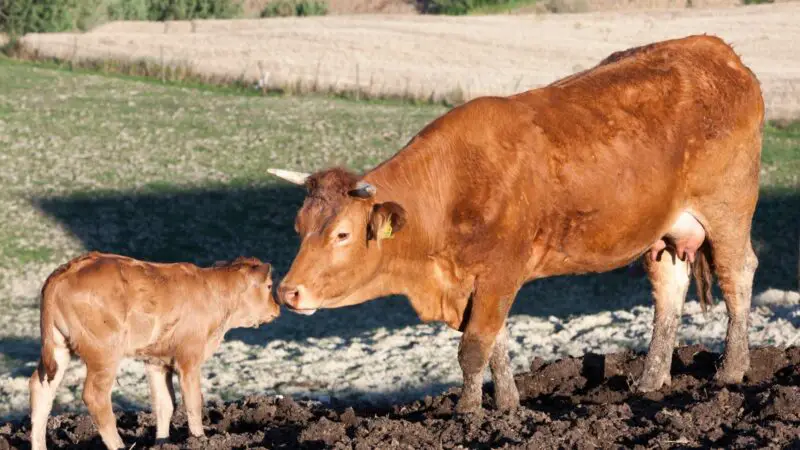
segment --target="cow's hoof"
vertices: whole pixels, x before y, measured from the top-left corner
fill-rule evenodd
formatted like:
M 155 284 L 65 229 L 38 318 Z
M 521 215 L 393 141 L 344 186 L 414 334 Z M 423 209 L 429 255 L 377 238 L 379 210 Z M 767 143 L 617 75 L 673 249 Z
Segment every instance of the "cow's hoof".
M 482 407 L 481 401 L 480 397 L 476 398 L 462 397 L 458 402 L 455 409 L 455 414 L 461 415 L 468 414 L 472 414 L 481 411 Z
M 515 410 L 519 407 L 520 403 L 519 395 L 518 391 L 514 390 L 510 392 L 501 392 L 496 394 L 495 402 L 497 411 L 506 412 Z
M 635 392 L 644 393 L 657 391 L 663 387 L 671 385 L 671 378 L 669 374 L 663 376 L 659 376 L 651 374 L 646 374 L 641 377 L 634 387 Z
M 161 438 L 156 438 L 154 444 L 156 446 L 161 445 L 165 445 L 170 443 L 169 438 L 167 437 L 163 437 Z
M 731 385 L 735 384 L 739 384 L 743 381 L 745 370 L 736 370 L 728 369 L 723 366 L 723 367 L 718 370 L 714 377 L 715 383 L 719 386 Z

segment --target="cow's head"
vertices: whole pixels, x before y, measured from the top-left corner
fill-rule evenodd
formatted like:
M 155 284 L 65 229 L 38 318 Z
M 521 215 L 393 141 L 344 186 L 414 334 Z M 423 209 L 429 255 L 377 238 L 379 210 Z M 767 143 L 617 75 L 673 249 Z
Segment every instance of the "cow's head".
M 399 204 L 392 202 L 377 203 L 375 199 L 376 188 L 348 171 L 338 168 L 333 168 L 309 175 L 290 171 L 270 169 L 270 173 L 299 185 L 304 185 L 307 190 L 307 196 L 295 220 L 295 230 L 301 238 L 301 244 L 290 270 L 278 288 L 279 301 L 295 312 L 309 315 L 321 308 L 333 308 L 358 302 L 346 299 L 373 278 L 381 263 L 382 240 L 392 238 L 402 229 L 405 222 L 405 210 Z

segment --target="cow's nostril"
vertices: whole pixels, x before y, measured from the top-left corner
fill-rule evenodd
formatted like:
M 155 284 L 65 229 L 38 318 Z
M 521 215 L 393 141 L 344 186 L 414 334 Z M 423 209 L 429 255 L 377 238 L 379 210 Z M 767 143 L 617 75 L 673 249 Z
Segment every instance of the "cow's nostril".
M 281 285 L 278 290 L 279 301 L 285 304 L 291 305 L 292 303 L 296 302 L 299 295 L 298 289 L 294 286 L 288 286 Z

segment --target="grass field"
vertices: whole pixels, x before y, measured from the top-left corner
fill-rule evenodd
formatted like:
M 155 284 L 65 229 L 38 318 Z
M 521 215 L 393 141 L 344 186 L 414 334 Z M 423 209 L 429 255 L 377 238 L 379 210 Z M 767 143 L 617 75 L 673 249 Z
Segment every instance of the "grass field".
M 280 184 L 265 172 L 271 166 L 310 171 L 339 163 L 363 171 L 400 149 L 423 125 L 445 111 L 444 107 L 385 102 L 359 102 L 321 97 L 262 97 L 231 90 L 166 86 L 153 82 L 72 72 L 0 59 L 0 212 L 0 380 L 0 399 L 8 401 L 7 411 L 25 403 L 26 378 L 38 356 L 38 292 L 47 274 L 63 261 L 88 249 L 118 252 L 153 260 L 188 260 L 203 264 L 247 253 L 273 262 L 281 275 L 286 270 L 297 247 L 291 221 L 302 201 L 303 191 Z M 757 291 L 769 288 L 796 289 L 798 230 L 800 211 L 800 124 L 766 128 L 762 174 L 763 194 L 753 230 L 761 262 L 757 276 Z M 603 309 L 628 308 L 629 289 L 615 287 L 623 282 L 646 295 L 643 285 L 617 273 L 584 281 L 583 277 L 547 280 L 523 291 L 522 296 L 543 299 L 516 312 L 541 317 L 582 314 Z M 292 337 L 309 345 L 321 335 L 347 339 L 383 327 L 403 328 L 414 324 L 407 307 L 390 302 L 376 306 L 366 305 L 310 320 L 286 314 L 264 337 Z M 262 342 L 236 334 L 241 344 L 264 346 Z M 74 382 L 63 401 L 77 401 Z M 594 295 L 616 299 L 598 303 L 587 297 Z M 227 388 L 209 384 L 219 394 Z M 145 384 L 136 389 L 146 398 Z M 565 307 L 564 295 L 575 301 Z M 245 362 L 251 347 L 243 348 Z M 314 374 L 301 375 L 313 381 Z

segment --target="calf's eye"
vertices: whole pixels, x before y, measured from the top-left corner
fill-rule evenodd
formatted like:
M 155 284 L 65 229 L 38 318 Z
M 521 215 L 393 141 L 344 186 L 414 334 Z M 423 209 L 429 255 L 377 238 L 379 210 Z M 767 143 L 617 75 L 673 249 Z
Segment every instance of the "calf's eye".
M 337 237 L 339 241 L 343 241 L 347 239 L 349 237 L 349 233 L 338 233 Z

